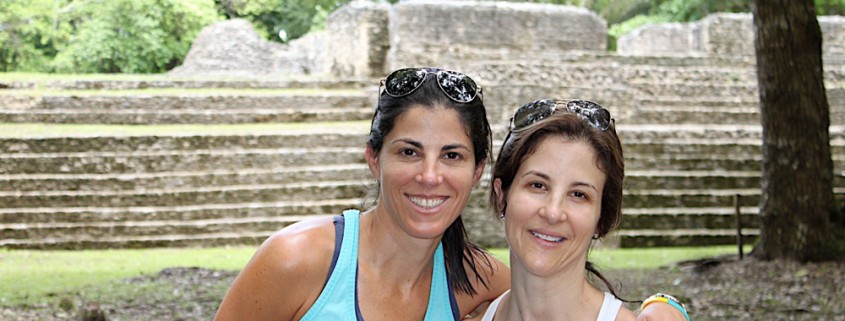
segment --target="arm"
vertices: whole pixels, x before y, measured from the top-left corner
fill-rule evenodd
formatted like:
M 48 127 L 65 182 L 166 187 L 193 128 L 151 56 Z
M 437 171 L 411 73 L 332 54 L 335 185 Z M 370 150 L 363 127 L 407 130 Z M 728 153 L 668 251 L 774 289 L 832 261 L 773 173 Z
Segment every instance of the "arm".
M 458 292 L 455 296 L 463 316 L 480 317 L 485 312 L 488 305 L 503 293 L 510 288 L 511 277 L 509 268 L 503 263 L 488 253 L 479 253 L 478 261 L 481 263 L 476 266 L 481 277 L 485 280 L 487 286 L 478 281 L 475 275 L 465 262 L 465 267 L 469 278 L 477 292 L 476 296 L 471 296 L 467 294 Z M 484 263 L 485 259 L 490 261 L 491 265 L 490 268 Z
M 319 295 L 328 273 L 334 244 L 333 226 L 329 218 L 327 225 L 325 219 L 316 219 L 294 224 L 274 234 L 263 243 L 235 280 L 222 302 L 215 318 L 216 321 L 237 320 L 298 320 L 310 307 Z M 326 240 L 330 242 L 327 249 Z
M 637 321 L 688 321 L 689 319 L 687 315 L 685 315 L 686 310 L 680 303 L 678 300 L 671 296 L 665 295 L 658 293 L 646 299 L 643 304 L 642 310 L 637 317 Z M 674 301 L 674 303 L 670 303 L 670 301 Z

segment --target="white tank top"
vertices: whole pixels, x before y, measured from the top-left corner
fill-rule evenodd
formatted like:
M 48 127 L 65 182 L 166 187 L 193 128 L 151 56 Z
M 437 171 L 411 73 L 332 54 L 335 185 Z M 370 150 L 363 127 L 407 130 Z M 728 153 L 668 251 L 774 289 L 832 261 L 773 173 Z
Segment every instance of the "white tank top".
M 614 321 L 623 303 L 622 301 L 618 299 L 610 293 L 606 292 L 604 294 L 604 299 L 596 321 Z M 493 321 L 497 309 L 501 301 L 511 290 L 508 290 L 491 303 L 488 307 L 481 321 Z

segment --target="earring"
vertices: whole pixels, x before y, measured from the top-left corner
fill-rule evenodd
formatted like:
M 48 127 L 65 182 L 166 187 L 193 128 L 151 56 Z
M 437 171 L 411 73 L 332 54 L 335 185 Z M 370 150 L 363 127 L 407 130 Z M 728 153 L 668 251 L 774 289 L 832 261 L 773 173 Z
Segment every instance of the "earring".
M 500 219 L 504 220 L 505 218 L 505 211 L 506 210 L 502 209 L 500 215 Z
M 599 238 L 599 234 L 597 233 L 595 233 L 592 238 L 594 240 L 600 239 Z

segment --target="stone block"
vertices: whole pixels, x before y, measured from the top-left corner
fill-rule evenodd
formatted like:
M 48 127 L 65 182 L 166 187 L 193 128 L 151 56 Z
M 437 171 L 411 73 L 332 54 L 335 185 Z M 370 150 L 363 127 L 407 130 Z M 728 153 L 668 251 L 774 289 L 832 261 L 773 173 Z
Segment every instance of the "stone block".
M 748 56 L 753 57 L 755 53 L 755 33 L 752 15 L 747 13 L 717 13 L 709 15 L 700 21 L 688 23 L 664 23 L 644 26 L 620 37 L 617 43 L 617 52 L 622 55 L 671 56 L 709 56 L 714 57 L 723 56 Z M 818 21 L 823 35 L 823 55 L 826 60 L 836 57 L 845 57 L 845 17 L 839 16 L 819 16 Z
M 325 53 L 329 55 L 330 70 L 333 75 L 343 77 L 382 77 L 385 72 L 385 59 L 389 44 L 388 39 L 388 18 L 389 4 L 356 0 L 336 10 L 327 17 L 326 28 L 329 34 L 328 49 Z
M 754 39 L 755 39 L 753 22 L 751 14 L 721 13 L 709 15 L 695 24 L 692 28 L 698 31 L 698 49 L 707 55 L 714 56 L 755 56 L 755 50 Z
M 836 57 L 845 58 L 845 17 L 841 16 L 820 16 L 818 19 L 822 33 L 823 41 L 823 55 L 826 59 Z
M 387 60 L 390 70 L 408 66 L 438 66 L 467 71 L 463 64 L 469 61 L 523 59 L 527 57 L 541 57 L 557 52 L 577 50 L 604 51 L 606 47 L 606 22 L 594 13 L 582 8 L 558 5 L 501 2 L 420 0 L 399 2 L 391 8 L 389 20 L 390 38 L 390 49 Z
M 653 24 L 644 26 L 622 36 L 617 41 L 617 52 L 622 55 L 642 55 L 665 56 L 685 56 L 701 54 L 696 49 L 695 33 L 689 24 L 679 23 L 663 23 L 661 24 Z
M 213 24 L 203 29 L 193 42 L 183 64 L 170 71 L 169 75 L 186 76 L 249 76 L 273 74 L 305 74 L 306 66 L 299 54 L 289 50 L 290 46 L 269 41 L 262 38 L 256 33 L 250 22 L 244 19 L 230 19 Z

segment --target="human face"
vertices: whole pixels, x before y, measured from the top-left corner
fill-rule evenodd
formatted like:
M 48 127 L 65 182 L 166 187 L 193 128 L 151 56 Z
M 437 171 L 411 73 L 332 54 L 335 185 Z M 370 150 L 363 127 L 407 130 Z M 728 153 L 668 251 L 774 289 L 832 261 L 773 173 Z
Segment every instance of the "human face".
M 485 162 L 475 165 L 472 142 L 459 118 L 458 113 L 451 109 L 439 107 L 430 108 L 421 106 L 414 106 L 397 118 L 394 128 L 386 135 L 382 149 L 377 155 L 371 148 L 367 148 L 367 159 L 372 175 L 380 181 L 380 191 L 376 212 L 390 218 L 401 229 L 411 236 L 419 238 L 439 238 L 461 213 L 470 197 L 472 186 L 479 181 Z
M 606 177 L 596 164 L 596 151 L 585 142 L 568 140 L 561 137 L 553 137 L 542 140 L 535 152 L 526 158 L 519 168 L 506 196 L 505 231 L 511 250 L 512 264 L 521 266 L 534 275 L 547 276 L 571 267 L 577 267 L 579 272 L 583 270 L 588 249 L 600 217 L 602 193 Z M 500 201 L 504 201 L 500 179 L 496 179 L 493 184 Z

